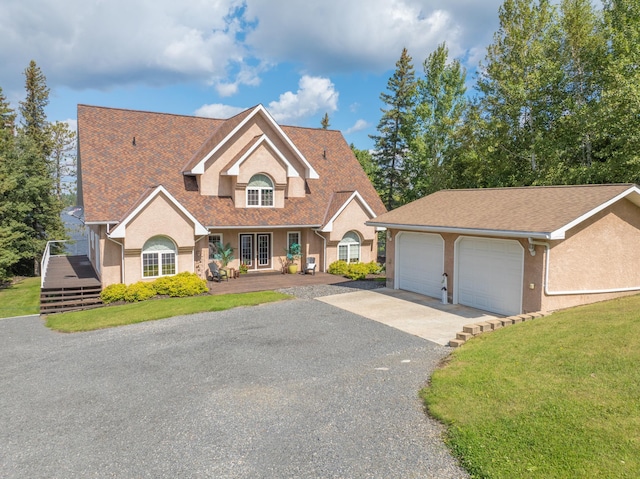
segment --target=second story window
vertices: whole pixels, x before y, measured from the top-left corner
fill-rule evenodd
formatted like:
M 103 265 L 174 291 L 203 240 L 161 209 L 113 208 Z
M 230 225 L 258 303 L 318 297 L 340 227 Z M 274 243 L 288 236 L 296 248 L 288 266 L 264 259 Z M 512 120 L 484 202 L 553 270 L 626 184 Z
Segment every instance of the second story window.
M 247 187 L 247 207 L 272 207 L 274 203 L 273 196 L 274 198 L 274 192 L 273 184 L 270 178 L 263 174 L 256 174 L 250 180 Z

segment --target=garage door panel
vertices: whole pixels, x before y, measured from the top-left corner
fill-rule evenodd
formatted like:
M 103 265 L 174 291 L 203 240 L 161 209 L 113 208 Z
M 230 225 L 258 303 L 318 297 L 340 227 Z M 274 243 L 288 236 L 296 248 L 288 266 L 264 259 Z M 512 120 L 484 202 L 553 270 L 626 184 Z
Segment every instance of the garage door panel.
M 521 310 L 522 292 L 523 258 L 523 249 L 518 241 L 464 237 L 460 239 L 457 245 L 457 301 L 461 304 L 505 315 L 519 314 Z
M 411 233 L 402 233 L 397 240 L 398 257 L 396 270 L 398 282 L 397 288 L 435 297 L 440 296 L 443 266 L 444 243 L 441 236 L 433 234 Z

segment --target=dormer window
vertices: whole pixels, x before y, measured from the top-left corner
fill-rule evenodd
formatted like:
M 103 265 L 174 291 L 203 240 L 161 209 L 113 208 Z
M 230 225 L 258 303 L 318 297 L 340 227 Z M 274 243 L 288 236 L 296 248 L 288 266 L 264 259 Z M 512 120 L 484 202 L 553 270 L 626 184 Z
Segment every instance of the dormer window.
M 272 180 L 267 176 L 263 174 L 255 174 L 250 180 L 247 186 L 247 207 L 272 207 L 274 204 L 274 189 Z

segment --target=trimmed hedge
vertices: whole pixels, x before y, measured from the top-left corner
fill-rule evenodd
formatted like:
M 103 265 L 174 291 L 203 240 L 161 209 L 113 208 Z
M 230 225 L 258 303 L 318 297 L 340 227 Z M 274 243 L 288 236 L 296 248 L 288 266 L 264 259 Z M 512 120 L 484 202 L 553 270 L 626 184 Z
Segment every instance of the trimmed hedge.
M 338 260 L 329 265 L 328 272 L 335 275 L 345 276 L 353 280 L 365 279 L 368 274 L 379 274 L 383 268 L 377 262 L 373 261 L 365 264 L 360 262 L 356 263 L 348 263 L 342 260 Z
M 135 302 L 147 300 L 157 295 L 176 297 L 183 297 L 199 295 L 208 291 L 206 280 L 199 278 L 196 274 L 185 272 L 172 276 L 168 276 L 159 278 L 152 282 L 140 281 L 136 283 L 128 285 L 120 284 L 112 284 L 103 289 L 101 296 L 102 301 L 106 304 L 120 301 Z

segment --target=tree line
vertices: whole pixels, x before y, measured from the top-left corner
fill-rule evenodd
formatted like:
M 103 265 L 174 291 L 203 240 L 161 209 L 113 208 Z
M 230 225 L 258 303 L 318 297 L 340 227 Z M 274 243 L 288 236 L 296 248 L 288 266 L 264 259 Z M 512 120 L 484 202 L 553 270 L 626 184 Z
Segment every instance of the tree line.
M 33 275 L 39 272 L 39 261 L 48 241 L 67 238 L 60 216 L 66 198 L 72 195 L 63 178 L 75 173 L 75 132 L 70 130 L 67 124 L 59 122 L 49 123 L 44 110 L 48 103 L 49 89 L 46 84 L 46 76 L 32 60 L 24 71 L 26 96 L 19 104 L 18 112 L 13 111 L 0 86 L 0 284 L 17 275 Z
M 466 92 L 467 73 L 458 60 L 450 60 L 447 45 L 442 44 L 423 61 L 421 75 L 416 75 L 408 50 L 403 50 L 381 99 L 384 104 L 372 152 L 353 149 L 389 210 L 441 189 L 543 185 L 640 182 L 640 3 L 636 0 L 604 0 L 598 9 L 588 0 L 563 0 L 557 4 L 546 0 L 505 0 L 499 10 L 499 27 L 475 76 L 474 92 Z

